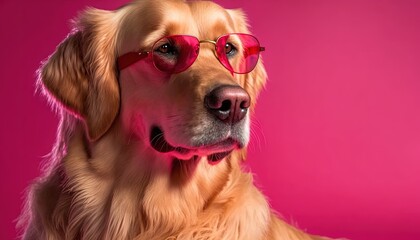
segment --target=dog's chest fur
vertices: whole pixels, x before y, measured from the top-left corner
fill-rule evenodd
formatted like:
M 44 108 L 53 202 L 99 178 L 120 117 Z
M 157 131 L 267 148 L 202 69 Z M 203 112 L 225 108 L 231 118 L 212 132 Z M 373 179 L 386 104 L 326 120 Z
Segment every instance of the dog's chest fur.
M 266 234 L 270 219 L 270 211 L 264 198 L 252 184 L 252 176 L 240 171 L 236 156 L 233 156 L 217 166 L 210 166 L 202 159 L 195 163 L 183 161 L 164 167 L 155 165 L 152 159 L 148 159 L 149 164 L 145 166 L 140 164 L 141 159 L 136 159 L 124 152 L 106 150 L 112 142 L 105 139 L 87 152 L 81 135 L 75 134 L 70 141 L 69 150 L 63 160 L 63 167 L 48 179 L 38 186 L 38 194 L 37 208 L 43 211 L 38 217 L 50 216 L 41 220 L 48 228 L 51 236 L 69 239 L 238 239 L 260 239 Z M 128 159 L 125 168 L 118 167 L 120 159 Z

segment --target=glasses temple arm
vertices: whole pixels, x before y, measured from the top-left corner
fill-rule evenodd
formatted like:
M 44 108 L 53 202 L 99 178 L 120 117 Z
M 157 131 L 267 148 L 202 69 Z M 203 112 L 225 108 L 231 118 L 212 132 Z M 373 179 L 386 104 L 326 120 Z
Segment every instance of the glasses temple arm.
M 255 46 L 251 46 L 253 47 L 249 47 L 245 48 L 244 55 L 244 57 L 247 57 L 251 55 L 256 54 L 260 52 L 265 51 L 265 47 Z
M 119 71 L 120 71 L 133 64 L 145 58 L 149 55 L 149 52 L 129 52 L 125 54 L 119 57 L 118 56 L 117 63 L 118 67 Z

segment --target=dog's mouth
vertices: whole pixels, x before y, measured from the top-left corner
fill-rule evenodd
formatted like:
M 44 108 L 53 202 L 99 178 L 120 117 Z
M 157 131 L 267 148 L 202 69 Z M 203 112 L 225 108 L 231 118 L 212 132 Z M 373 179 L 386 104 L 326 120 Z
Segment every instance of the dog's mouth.
M 210 164 L 216 164 L 226 157 L 236 148 L 240 145 L 234 139 L 230 138 L 220 141 L 214 144 L 207 145 L 199 147 L 194 147 L 188 148 L 177 146 L 178 147 L 173 146 L 165 139 L 164 132 L 158 127 L 152 127 L 150 134 L 150 143 L 153 148 L 157 151 L 161 153 L 169 153 L 173 155 L 177 158 L 181 160 L 189 160 L 197 157 L 198 156 L 206 156 Z

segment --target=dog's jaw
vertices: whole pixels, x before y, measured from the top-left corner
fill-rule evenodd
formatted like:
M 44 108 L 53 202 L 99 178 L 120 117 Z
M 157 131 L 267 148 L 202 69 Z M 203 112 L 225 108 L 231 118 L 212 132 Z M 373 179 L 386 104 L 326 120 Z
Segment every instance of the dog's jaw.
M 188 148 L 177 146 L 178 147 L 173 146 L 165 139 L 165 135 L 159 127 L 152 127 L 150 137 L 150 144 L 157 152 L 162 153 L 166 153 L 180 160 L 190 160 L 195 159 L 199 157 L 207 157 L 208 162 L 213 165 L 217 164 L 219 162 L 226 157 L 235 149 L 241 148 L 242 144 L 230 137 L 216 143 L 209 145 L 199 146 L 201 147 Z

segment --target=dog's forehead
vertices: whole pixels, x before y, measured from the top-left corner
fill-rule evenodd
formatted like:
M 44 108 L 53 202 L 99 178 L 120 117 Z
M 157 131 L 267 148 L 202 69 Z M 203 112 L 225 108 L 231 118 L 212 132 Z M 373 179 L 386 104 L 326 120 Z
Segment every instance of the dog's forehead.
M 162 21 L 160 25 L 160 30 L 165 31 L 165 35 L 169 35 L 184 34 L 196 36 L 200 39 L 214 39 L 221 35 L 234 31 L 234 25 L 231 17 L 225 9 L 215 3 L 208 1 L 193 1 L 189 2 L 179 1 L 158 1 L 156 8 L 162 16 Z
M 195 36 L 200 39 L 215 40 L 220 36 L 227 33 L 237 32 L 234 27 L 235 25 L 229 12 L 217 4 L 210 1 L 195 1 L 187 2 L 180 0 L 164 0 L 160 1 L 154 0 L 136 1 L 121 10 L 126 11 L 124 27 L 122 31 L 124 38 L 124 43 L 119 49 L 123 52 L 141 49 L 149 49 L 159 38 L 170 35 L 190 35 Z
M 150 1 L 144 5 L 145 9 L 140 14 L 149 18 L 154 18 L 154 23 L 150 22 L 148 23 L 154 25 L 163 31 L 163 29 L 169 34 L 182 34 L 199 35 L 210 31 L 213 32 L 221 32 L 225 33 L 234 30 L 234 24 L 232 19 L 228 12 L 222 7 L 211 1 L 197 1 L 185 2 L 181 0 L 168 0 L 164 1 Z M 148 22 L 147 19 L 142 19 L 143 22 Z
M 191 11 L 193 17 L 198 30 L 198 37 L 201 39 L 214 39 L 220 36 L 227 33 L 236 32 L 234 28 L 234 24 L 232 18 L 228 12 L 222 7 L 210 1 L 194 1 L 189 3 Z

